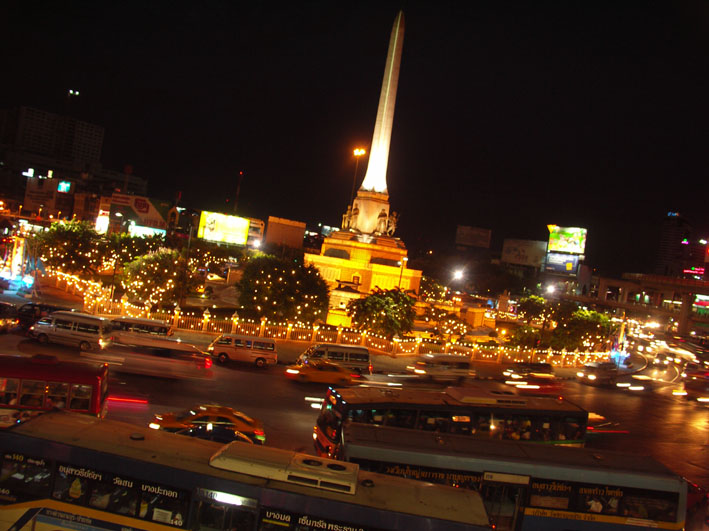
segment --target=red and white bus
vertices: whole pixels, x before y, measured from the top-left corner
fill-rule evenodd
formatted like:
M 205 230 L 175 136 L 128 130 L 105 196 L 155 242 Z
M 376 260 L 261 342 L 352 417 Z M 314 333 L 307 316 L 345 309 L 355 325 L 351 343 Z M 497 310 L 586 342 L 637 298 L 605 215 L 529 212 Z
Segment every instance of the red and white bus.
M 104 363 L 90 363 L 67 361 L 60 361 L 56 357 L 40 355 L 29 357 L 2 355 L 0 359 L 0 427 L 7 427 L 34 415 L 56 408 L 93 415 L 99 417 L 105 417 L 107 409 L 108 365 Z

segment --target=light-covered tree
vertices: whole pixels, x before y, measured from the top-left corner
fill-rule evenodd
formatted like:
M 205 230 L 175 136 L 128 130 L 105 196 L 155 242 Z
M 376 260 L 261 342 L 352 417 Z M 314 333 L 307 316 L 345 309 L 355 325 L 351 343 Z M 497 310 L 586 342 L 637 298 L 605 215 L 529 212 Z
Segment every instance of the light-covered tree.
M 101 237 L 90 223 L 82 221 L 54 222 L 48 230 L 40 232 L 31 238 L 29 245 L 35 255 L 41 259 L 46 266 L 67 273 L 73 273 L 88 277 L 95 275 L 100 268 L 103 261 L 103 255 L 101 245 Z
M 181 296 L 185 295 L 194 289 L 199 283 L 199 278 L 195 269 L 185 263 L 185 259 L 179 251 L 171 249 L 161 249 L 140 257 L 125 265 L 121 280 L 121 284 L 130 302 L 144 306 L 166 306 L 178 302 Z
M 271 256 L 260 256 L 250 259 L 245 266 L 239 286 L 240 315 L 256 318 L 264 317 L 277 321 L 294 321 L 310 323 L 326 318 L 329 300 L 328 289 L 317 268 L 292 261 Z
M 350 301 L 347 307 L 347 313 L 352 319 L 352 323 L 355 328 L 366 330 L 383 335 L 390 339 L 396 335 L 400 335 L 411 331 L 415 315 L 414 305 L 415 299 L 398 288 L 387 290 L 376 288 L 371 294 L 364 298 Z

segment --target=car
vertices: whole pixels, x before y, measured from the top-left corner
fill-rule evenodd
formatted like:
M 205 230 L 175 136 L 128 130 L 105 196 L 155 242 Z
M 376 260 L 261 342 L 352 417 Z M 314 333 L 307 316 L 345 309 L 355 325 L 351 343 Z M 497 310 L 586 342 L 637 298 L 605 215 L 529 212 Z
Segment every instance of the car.
M 519 378 L 512 377 L 504 382 L 516 388 L 518 394 L 533 395 L 549 395 L 558 396 L 563 390 L 563 383 L 556 378 L 554 374 L 544 373 L 534 373 L 530 372 Z
M 618 377 L 618 368 L 615 362 L 595 362 L 587 363 L 576 375 L 578 381 L 584 383 L 592 385 L 615 385 Z
M 43 317 L 47 316 L 53 312 L 58 311 L 72 311 L 72 308 L 63 307 L 44 303 L 34 302 L 30 302 L 22 305 L 18 310 L 18 315 L 20 326 L 24 329 L 29 329 L 32 325 Z
M 16 306 L 10 303 L 0 302 L 0 330 L 7 333 L 20 323 Z
M 174 432 L 177 434 L 201 439 L 226 444 L 236 441 L 248 444 L 254 444 L 253 440 L 241 432 L 219 425 L 214 425 L 210 423 L 188 428 Z
M 215 404 L 205 404 L 196 406 L 180 413 L 167 413 L 155 415 L 149 427 L 153 429 L 162 429 L 166 431 L 174 432 L 209 424 L 240 432 L 248 437 L 256 444 L 265 444 L 266 437 L 262 422 L 232 408 Z
M 351 385 L 360 377 L 359 373 L 355 373 L 346 368 L 336 364 L 320 360 L 310 360 L 306 363 L 302 363 L 288 366 L 285 371 L 286 377 L 292 380 L 303 383 L 309 382 L 345 386 Z
M 502 372 L 505 377 L 510 377 L 514 374 L 524 376 L 530 373 L 541 374 L 554 374 L 553 366 L 549 363 L 545 362 L 516 362 Z

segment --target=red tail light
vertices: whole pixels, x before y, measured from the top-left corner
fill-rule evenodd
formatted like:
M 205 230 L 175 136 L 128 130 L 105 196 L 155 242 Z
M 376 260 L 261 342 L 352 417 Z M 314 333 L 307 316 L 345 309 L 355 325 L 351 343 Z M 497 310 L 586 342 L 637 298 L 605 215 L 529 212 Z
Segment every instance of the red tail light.
M 262 429 L 255 429 L 253 433 L 254 433 L 255 436 L 261 436 L 265 435 L 265 431 Z
M 360 378 L 362 377 L 360 373 L 351 373 L 350 375 L 353 379 L 356 378 Z
M 211 367 L 213 363 L 211 357 L 205 357 L 204 360 L 204 367 L 207 369 L 211 368 Z

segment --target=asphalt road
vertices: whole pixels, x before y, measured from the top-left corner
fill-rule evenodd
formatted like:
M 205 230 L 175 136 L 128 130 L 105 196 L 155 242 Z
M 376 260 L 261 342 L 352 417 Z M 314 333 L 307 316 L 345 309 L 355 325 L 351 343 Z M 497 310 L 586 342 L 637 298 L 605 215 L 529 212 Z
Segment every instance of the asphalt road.
M 305 398 L 322 398 L 328 386 L 315 384 L 299 384 L 286 379 L 283 373 L 285 366 L 280 364 L 264 371 L 244 365 L 214 366 L 214 379 L 196 381 L 182 380 L 176 381 L 114 372 L 109 385 L 109 418 L 146 426 L 155 413 L 183 410 L 200 403 L 217 403 L 235 408 L 264 421 L 268 445 L 312 454 L 312 430 L 317 413 Z M 678 473 L 705 487 L 709 487 L 709 408 L 672 394 L 679 373 L 671 366 L 656 373 L 650 368 L 642 372 L 657 379 L 643 391 L 632 392 L 618 388 L 589 387 L 571 379 L 564 382 L 564 397 L 589 411 L 604 416 L 616 432 L 592 437 L 587 446 L 651 455 Z M 78 349 L 55 345 L 42 345 L 19 334 L 0 335 L 0 353 L 21 355 L 50 354 L 67 359 L 80 358 Z M 377 357 L 374 364 L 384 373 L 377 375 L 376 380 L 391 379 L 408 386 L 407 381 L 399 376 L 388 377 L 387 373 L 402 367 L 405 361 Z M 287 361 L 294 358 L 300 348 L 287 345 L 278 352 L 281 360 Z M 490 364 L 477 368 L 483 376 L 493 376 L 501 371 L 499 366 Z M 115 400 L 122 398 L 138 399 L 145 402 L 128 403 Z M 572 375 L 574 371 L 566 371 L 564 375 Z

